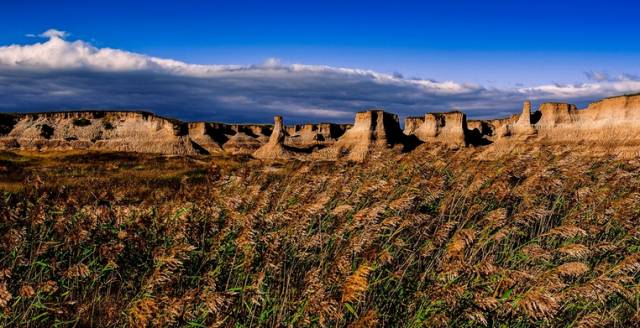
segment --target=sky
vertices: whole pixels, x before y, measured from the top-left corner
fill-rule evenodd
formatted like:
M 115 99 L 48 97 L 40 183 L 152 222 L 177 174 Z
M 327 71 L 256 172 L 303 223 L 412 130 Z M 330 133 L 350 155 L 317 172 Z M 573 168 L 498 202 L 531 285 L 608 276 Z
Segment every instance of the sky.
M 518 0 L 478 1 L 204 1 L 4 1 L 0 9 L 0 112 L 89 109 L 141 109 L 180 119 L 234 122 L 268 122 L 278 113 L 290 122 L 352 121 L 354 112 L 379 106 L 403 116 L 462 109 L 471 118 L 499 117 L 519 112 L 523 100 L 572 102 L 582 106 L 603 97 L 640 92 L 640 23 L 637 18 L 640 3 L 629 1 L 522 1 Z

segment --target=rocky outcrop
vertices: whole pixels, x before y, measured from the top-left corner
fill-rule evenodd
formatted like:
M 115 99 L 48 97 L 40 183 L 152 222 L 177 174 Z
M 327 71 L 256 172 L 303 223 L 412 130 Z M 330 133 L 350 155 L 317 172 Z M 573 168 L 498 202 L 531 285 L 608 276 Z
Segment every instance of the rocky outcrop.
M 418 117 L 412 116 L 414 117 L 406 117 L 404 123 L 404 128 L 403 133 L 406 135 L 411 135 L 415 134 L 416 130 L 425 122 L 425 117 L 423 116 Z
M 226 150 L 233 154 L 251 154 L 269 139 L 263 133 L 270 133 L 272 127 L 268 125 L 228 125 L 220 123 L 199 122 L 187 123 L 161 117 L 146 112 L 132 111 L 82 111 L 80 112 L 55 112 L 20 114 L 1 114 L 0 119 L 0 149 L 20 149 L 34 151 L 81 149 L 101 151 L 115 151 L 153 153 L 175 155 L 219 154 Z
M 275 116 L 274 121 L 275 123 L 271 134 L 268 142 L 264 145 L 263 145 L 253 153 L 253 157 L 260 159 L 272 160 L 279 159 L 286 159 L 292 157 L 291 153 L 285 149 L 284 142 L 286 136 L 286 132 L 283 125 L 282 116 Z
M 585 109 L 578 109 L 574 104 L 551 102 L 541 104 L 537 112 L 531 112 L 529 104 L 525 103 L 522 114 L 508 119 L 484 121 L 495 128 L 495 138 L 510 142 L 521 136 L 530 136 L 534 135 L 548 142 L 591 142 L 617 144 L 640 143 L 640 95 L 628 95 L 604 99 L 592 103 Z
M 224 151 L 221 146 L 216 140 L 215 135 L 220 132 L 215 130 L 211 124 L 204 122 L 194 122 L 188 124 L 188 134 L 195 147 L 199 149 L 201 152 L 209 154 L 218 154 Z
M 218 154 L 252 155 L 261 159 L 332 159 L 344 158 L 355 161 L 364 161 L 371 153 L 401 145 L 403 151 L 409 151 L 419 143 L 448 145 L 454 148 L 466 146 L 483 146 L 494 142 L 507 143 L 527 142 L 584 143 L 606 144 L 608 148 L 640 146 L 640 94 L 608 98 L 592 103 L 585 109 L 578 109 L 575 105 L 563 103 L 544 103 L 534 112 L 529 101 L 524 102 L 521 114 L 499 119 L 467 121 L 465 114 L 460 112 L 428 113 L 420 117 L 410 117 L 405 120 L 404 132 L 400 128 L 397 115 L 377 109 L 356 113 L 354 126 L 327 123 L 284 126 L 281 117 L 276 117 L 275 124 L 230 124 L 207 122 L 186 123 L 138 111 L 90 111 L 17 114 L 0 114 L 0 149 L 51 150 L 86 149 L 90 150 L 138 152 L 177 155 Z
M 2 138 L 5 144 L 9 143 L 18 148 L 29 150 L 50 150 L 87 149 L 113 151 L 142 152 L 181 155 L 189 155 L 201 153 L 192 144 L 188 135 L 188 126 L 184 123 L 178 121 L 162 118 L 149 113 L 141 112 L 68 112 L 25 114 L 16 116 L 16 123 L 9 133 L 5 134 Z
M 334 143 L 352 126 L 348 124 L 340 124 L 326 123 L 310 124 L 304 124 L 287 126 L 286 129 L 288 135 L 285 140 L 285 145 L 297 148 L 308 148 L 318 146 L 326 146 Z
M 536 131 L 532 124 L 531 101 L 525 101 L 523 105 L 523 109 L 521 114 L 518 119 L 513 125 L 512 133 L 516 135 L 531 135 L 536 133 Z
M 358 162 L 364 161 L 368 154 L 375 149 L 388 148 L 396 144 L 401 143 L 404 136 L 400 128 L 398 116 L 379 109 L 370 110 L 356 113 L 354 126 L 346 131 L 342 137 L 333 145 L 320 151 L 319 157 L 327 159 L 336 159 L 342 157 Z
M 226 129 L 231 130 L 230 134 L 240 133 L 256 139 L 262 144 L 267 142 L 271 133 L 273 128 L 271 125 L 261 124 L 234 124 L 226 126 Z
M 234 155 L 250 155 L 254 153 L 257 149 L 261 147 L 263 143 L 258 139 L 254 137 L 250 136 L 243 132 L 238 132 L 229 138 L 222 147 L 225 152 Z
M 640 94 L 636 95 L 628 95 L 603 99 L 589 104 L 586 110 L 578 112 L 581 120 L 590 121 L 614 121 L 616 120 L 629 122 L 630 121 L 636 121 L 640 120 Z
M 415 136 L 421 141 L 427 143 L 434 143 L 432 142 L 443 143 L 452 146 L 458 147 L 466 145 L 466 133 L 467 129 L 466 120 L 466 114 L 456 111 L 445 113 L 427 113 L 423 119 L 412 117 L 405 119 L 405 134 Z
M 488 124 L 493 126 L 493 131 L 495 131 L 495 137 L 499 138 L 508 137 L 517 137 L 515 136 L 525 137 L 533 135 L 537 133 L 537 131 L 533 124 L 534 118 L 539 116 L 539 111 L 534 115 L 531 111 L 532 106 L 530 101 L 524 101 L 521 115 L 515 115 L 507 119 L 501 120 L 491 120 Z
M 553 128 L 561 124 L 570 124 L 575 123 L 578 119 L 577 107 L 575 105 L 563 103 L 543 103 L 539 109 L 540 115 L 540 119 L 537 124 L 537 128 Z

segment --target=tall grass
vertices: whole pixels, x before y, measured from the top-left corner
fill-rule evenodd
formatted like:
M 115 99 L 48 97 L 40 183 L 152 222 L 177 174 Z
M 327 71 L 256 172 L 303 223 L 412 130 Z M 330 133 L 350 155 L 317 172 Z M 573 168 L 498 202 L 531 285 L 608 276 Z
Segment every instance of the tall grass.
M 637 221 L 640 211 L 639 163 L 607 157 L 589 158 L 556 146 L 531 149 L 489 157 L 474 148 L 455 151 L 423 146 L 408 155 L 380 154 L 364 164 L 313 162 L 262 163 L 245 159 L 178 158 L 123 154 L 86 154 L 46 157 L 3 155 L 1 165 L 19 179 L 0 172 L 1 180 L 20 184 L 21 188 L 4 190 L 0 204 L 0 326 L 220 326 L 224 327 L 377 326 L 527 327 L 532 326 L 628 326 L 638 321 L 640 249 Z

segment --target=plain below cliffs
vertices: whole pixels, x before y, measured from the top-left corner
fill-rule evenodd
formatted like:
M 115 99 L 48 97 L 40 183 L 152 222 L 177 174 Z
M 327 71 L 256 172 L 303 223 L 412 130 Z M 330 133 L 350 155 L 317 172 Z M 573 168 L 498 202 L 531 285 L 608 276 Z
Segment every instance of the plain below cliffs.
M 567 103 L 543 103 L 534 112 L 529 101 L 524 102 L 521 113 L 504 118 L 485 120 L 468 120 L 463 112 L 427 113 L 423 116 L 406 118 L 403 131 L 397 115 L 376 109 L 356 113 L 354 125 L 325 123 L 285 126 L 282 117 L 277 116 L 274 124 L 229 124 L 210 122 L 197 122 L 187 123 L 137 111 L 88 111 L 17 114 L 0 114 L 0 149 L 16 149 L 42 151 L 79 149 L 151 153 L 175 155 L 221 154 L 246 155 L 265 160 L 284 160 L 293 158 L 305 160 L 328 160 L 345 159 L 361 162 L 379 150 L 392 149 L 406 152 L 420 145 L 442 145 L 453 148 L 520 142 L 603 143 L 609 145 L 640 145 L 640 95 L 627 95 L 599 100 L 582 109 Z

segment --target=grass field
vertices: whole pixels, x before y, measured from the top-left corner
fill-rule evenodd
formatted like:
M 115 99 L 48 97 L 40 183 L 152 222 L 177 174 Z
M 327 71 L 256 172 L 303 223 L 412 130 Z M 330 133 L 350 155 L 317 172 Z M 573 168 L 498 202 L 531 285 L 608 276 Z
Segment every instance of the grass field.
M 305 326 L 501 327 L 558 326 L 577 327 L 630 326 L 640 320 L 640 162 L 604 156 L 592 158 L 561 147 L 526 149 L 485 159 L 473 148 L 456 151 L 422 147 L 407 155 L 378 154 L 363 164 L 295 161 L 267 164 L 245 158 L 169 157 L 146 155 L 90 153 L 0 153 L 0 326 L 74 326 L 295 327 Z

